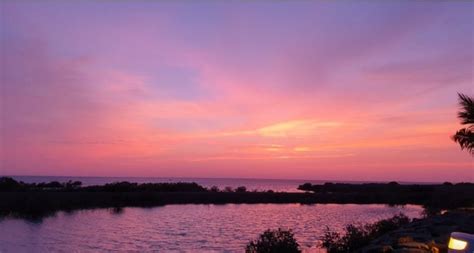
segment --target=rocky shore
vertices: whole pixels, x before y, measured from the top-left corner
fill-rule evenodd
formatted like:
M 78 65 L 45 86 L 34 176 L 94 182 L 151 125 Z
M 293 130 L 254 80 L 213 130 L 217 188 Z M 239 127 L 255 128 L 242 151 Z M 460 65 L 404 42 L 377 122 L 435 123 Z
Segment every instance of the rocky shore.
M 398 253 L 428 253 L 447 252 L 447 248 L 449 237 L 452 232 L 464 232 L 474 234 L 474 209 L 468 210 L 459 210 L 446 212 L 442 214 L 422 219 L 416 219 L 409 224 L 397 230 L 391 232 L 375 240 L 368 246 L 363 248 L 360 252 L 367 253 L 389 252 Z

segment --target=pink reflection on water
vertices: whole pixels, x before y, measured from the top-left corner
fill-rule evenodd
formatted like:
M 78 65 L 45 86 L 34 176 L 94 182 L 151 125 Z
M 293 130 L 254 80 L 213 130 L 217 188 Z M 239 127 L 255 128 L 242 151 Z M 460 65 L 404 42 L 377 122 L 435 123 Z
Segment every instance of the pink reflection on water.
M 229 204 L 225 205 L 171 205 L 154 208 L 126 208 L 115 214 L 106 209 L 88 210 L 59 214 L 36 223 L 15 219 L 0 220 L 0 251 L 8 252 L 29 251 L 41 252 L 60 251 L 137 251 L 224 252 L 242 252 L 247 242 L 255 238 L 263 231 L 267 229 L 285 228 L 293 230 L 301 246 L 308 252 L 318 252 L 316 245 L 326 226 L 340 231 L 345 224 L 373 222 L 377 220 L 390 217 L 401 212 L 413 218 L 419 216 L 422 208 L 411 204 L 404 207 L 391 207 L 383 205 L 328 204 L 323 205 L 277 204 Z

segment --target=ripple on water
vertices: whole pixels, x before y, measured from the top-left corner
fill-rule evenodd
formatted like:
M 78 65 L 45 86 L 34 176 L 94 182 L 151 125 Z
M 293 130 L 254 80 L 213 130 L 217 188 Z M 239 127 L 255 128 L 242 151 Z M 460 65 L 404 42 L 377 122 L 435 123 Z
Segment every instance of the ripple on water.
M 169 251 L 191 251 L 242 252 L 247 242 L 255 238 L 263 231 L 267 229 L 285 228 L 293 230 L 298 241 L 308 252 L 318 252 L 316 245 L 326 226 L 340 231 L 345 224 L 373 222 L 402 212 L 411 217 L 419 217 L 422 210 L 420 206 L 408 205 L 404 207 L 391 207 L 384 205 L 359 205 L 319 204 L 311 205 L 289 204 L 230 204 L 228 205 L 171 205 L 153 208 L 125 208 L 119 213 L 111 213 L 108 209 L 85 210 L 68 213 L 61 212 L 54 216 L 45 218 L 40 222 L 30 222 L 19 219 L 4 219 L 0 221 L 0 252 L 11 252 L 26 251 L 30 252 L 73 251 L 150 251 L 154 250 Z

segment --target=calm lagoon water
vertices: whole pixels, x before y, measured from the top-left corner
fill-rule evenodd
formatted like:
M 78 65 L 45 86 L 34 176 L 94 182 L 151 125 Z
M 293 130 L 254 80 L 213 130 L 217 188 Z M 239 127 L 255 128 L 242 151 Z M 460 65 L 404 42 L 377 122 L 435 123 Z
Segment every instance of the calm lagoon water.
M 305 205 L 295 204 L 227 204 L 225 205 L 170 205 L 152 208 L 124 208 L 122 212 L 117 213 L 107 209 L 82 210 L 69 213 L 60 212 L 53 216 L 34 221 L 21 219 L 8 218 L 0 219 L 0 252 L 107 252 L 111 251 L 130 252 L 243 252 L 247 242 L 255 238 L 265 229 L 282 227 L 292 229 L 306 252 L 318 252 L 316 245 L 326 226 L 340 231 L 345 224 L 373 222 L 402 212 L 412 218 L 420 216 L 421 207 L 412 205 L 392 207 L 384 205 L 326 204 Z

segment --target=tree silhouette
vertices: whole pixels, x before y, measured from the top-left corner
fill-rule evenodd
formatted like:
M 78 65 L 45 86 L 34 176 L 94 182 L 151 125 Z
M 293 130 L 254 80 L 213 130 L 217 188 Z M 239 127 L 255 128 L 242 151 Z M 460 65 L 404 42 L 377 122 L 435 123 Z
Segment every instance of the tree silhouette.
M 245 253 L 300 253 L 299 245 L 294 237 L 294 235 L 291 230 L 284 230 L 279 228 L 278 230 L 267 230 L 262 233 L 257 240 L 249 242 L 246 247 Z
M 452 137 L 453 140 L 459 144 L 462 150 L 466 149 L 469 152 L 474 156 L 474 99 L 464 94 L 458 93 L 459 99 L 459 104 L 462 110 L 458 112 L 458 117 L 463 125 L 468 125 L 468 126 L 457 131 Z

